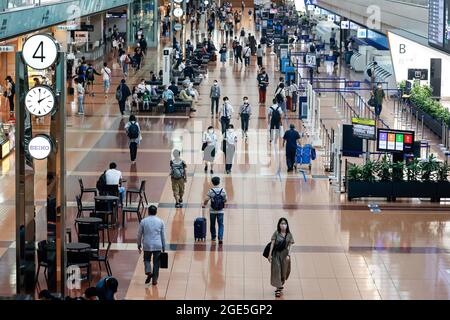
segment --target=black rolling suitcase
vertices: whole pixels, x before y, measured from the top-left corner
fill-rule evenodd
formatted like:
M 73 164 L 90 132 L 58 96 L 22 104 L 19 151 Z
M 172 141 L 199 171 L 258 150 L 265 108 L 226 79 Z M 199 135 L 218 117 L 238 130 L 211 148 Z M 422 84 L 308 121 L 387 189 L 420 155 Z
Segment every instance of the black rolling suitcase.
M 202 212 L 202 217 L 199 217 L 195 219 L 194 224 L 194 237 L 195 241 L 204 241 L 206 240 L 206 236 L 207 220 L 204 216 L 203 209 Z

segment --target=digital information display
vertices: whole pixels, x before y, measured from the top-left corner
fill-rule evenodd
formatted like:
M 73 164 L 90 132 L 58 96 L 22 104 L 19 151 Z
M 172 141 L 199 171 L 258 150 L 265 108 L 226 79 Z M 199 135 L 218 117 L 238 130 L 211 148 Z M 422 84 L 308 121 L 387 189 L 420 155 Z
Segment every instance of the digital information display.
M 444 27 L 445 5 L 445 0 L 429 0 L 429 23 L 428 27 L 429 39 L 429 43 L 433 45 L 438 47 L 443 48 L 444 34 Z
M 450 53 L 450 0 L 429 0 L 429 19 L 428 32 L 429 44 L 434 47 L 439 49 Z
M 363 139 L 372 140 L 376 140 L 376 124 L 375 120 L 369 119 L 352 118 L 353 130 L 353 135 L 356 137 Z
M 377 140 L 377 150 L 383 152 L 401 152 L 408 153 L 413 152 L 414 142 L 414 131 L 402 131 L 398 130 L 378 129 Z

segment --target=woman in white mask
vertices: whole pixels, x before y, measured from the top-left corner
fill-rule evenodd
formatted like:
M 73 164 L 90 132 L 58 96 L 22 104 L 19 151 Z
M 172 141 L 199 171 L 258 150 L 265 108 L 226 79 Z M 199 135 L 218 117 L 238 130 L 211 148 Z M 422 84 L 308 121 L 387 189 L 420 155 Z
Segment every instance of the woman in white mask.
M 288 222 L 286 218 L 281 218 L 277 225 L 277 231 L 275 231 L 271 239 L 270 251 L 269 252 L 268 259 L 271 264 L 271 285 L 276 288 L 275 295 L 277 297 L 281 297 L 284 287 L 285 281 L 289 278 L 291 267 L 290 249 L 294 242 L 293 236 L 290 232 Z
M 207 173 L 208 169 L 208 165 L 210 165 L 210 173 L 212 174 L 214 173 L 213 168 L 214 163 L 216 154 L 217 136 L 214 131 L 214 129 L 211 125 L 205 133 L 204 131 L 203 137 L 203 141 L 202 150 L 204 154 L 203 160 L 205 165 L 204 172 Z

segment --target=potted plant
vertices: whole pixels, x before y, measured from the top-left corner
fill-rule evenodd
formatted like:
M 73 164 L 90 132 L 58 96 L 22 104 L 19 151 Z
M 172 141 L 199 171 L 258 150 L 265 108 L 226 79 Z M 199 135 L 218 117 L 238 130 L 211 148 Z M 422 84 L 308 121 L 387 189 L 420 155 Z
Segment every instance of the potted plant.
M 445 198 L 450 198 L 450 184 L 449 179 L 450 165 L 446 162 L 441 162 L 443 163 L 439 163 L 436 176 L 437 176 L 437 182 L 436 199 Z
M 355 180 L 351 180 L 349 177 L 348 190 L 348 199 L 363 197 L 390 197 L 391 193 L 391 185 L 390 181 L 377 181 L 376 176 L 378 164 L 372 161 L 369 161 L 361 167 L 356 168 L 352 166 L 349 170 L 349 176 L 351 172 L 351 178 L 358 178 Z

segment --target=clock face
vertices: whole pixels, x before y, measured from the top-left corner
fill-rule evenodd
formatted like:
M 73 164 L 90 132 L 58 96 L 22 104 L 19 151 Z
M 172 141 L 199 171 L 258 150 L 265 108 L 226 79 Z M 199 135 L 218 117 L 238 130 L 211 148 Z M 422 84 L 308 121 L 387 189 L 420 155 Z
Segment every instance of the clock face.
M 27 110 L 32 114 L 36 116 L 41 117 L 48 115 L 53 109 L 55 105 L 55 95 L 49 87 L 43 86 L 36 86 L 29 91 L 26 96 L 25 103 Z
M 27 39 L 23 46 L 22 53 L 24 59 L 26 64 L 30 67 L 37 70 L 41 70 L 46 69 L 53 65 L 56 61 L 58 53 L 58 45 L 54 39 L 47 35 L 43 34 L 39 34 L 31 37 Z
M 179 17 L 183 16 L 183 10 L 180 8 L 175 8 L 173 12 L 173 14 L 175 17 Z

